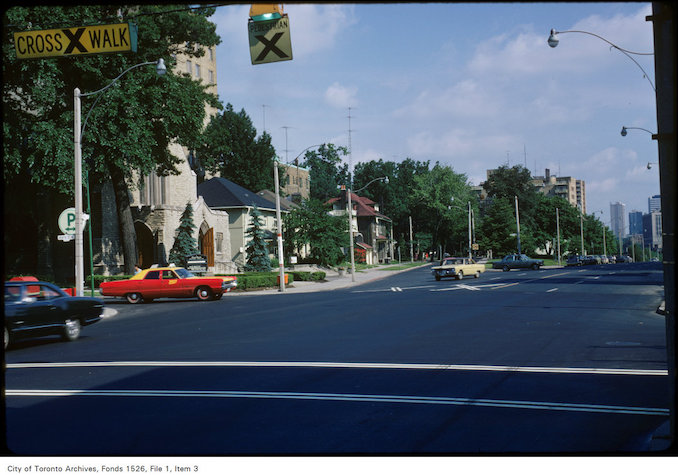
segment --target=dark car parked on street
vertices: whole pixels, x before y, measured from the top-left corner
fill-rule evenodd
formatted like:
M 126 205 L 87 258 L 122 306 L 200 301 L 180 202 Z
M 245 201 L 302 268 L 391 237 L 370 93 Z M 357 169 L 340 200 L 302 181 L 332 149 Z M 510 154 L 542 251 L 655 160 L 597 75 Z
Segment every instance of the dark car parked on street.
M 582 266 L 583 264 L 583 260 L 582 256 L 576 255 L 575 255 L 568 257 L 568 258 L 566 262 L 566 266 Z
M 5 283 L 4 298 L 4 349 L 12 342 L 22 338 L 58 334 L 68 341 L 74 341 L 79 337 L 83 326 L 90 325 L 100 320 L 103 312 L 103 301 L 97 298 L 83 297 L 72 297 L 57 286 L 51 283 L 36 281 L 10 281 Z
M 492 265 L 493 269 L 501 269 L 505 271 L 508 271 L 512 269 L 527 268 L 537 270 L 544 265 L 544 261 L 540 259 L 532 259 L 524 254 L 513 254 L 505 256 L 501 261 L 495 261 Z

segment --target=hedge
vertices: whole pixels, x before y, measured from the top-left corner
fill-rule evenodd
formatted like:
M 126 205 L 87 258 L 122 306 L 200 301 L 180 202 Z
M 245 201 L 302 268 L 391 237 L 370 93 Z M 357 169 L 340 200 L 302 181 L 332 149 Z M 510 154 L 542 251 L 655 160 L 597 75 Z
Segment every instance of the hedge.
M 292 271 L 288 273 L 293 276 L 295 281 L 312 281 L 316 282 L 324 280 L 326 276 L 326 273 L 321 271 L 312 272 L 308 271 Z
M 252 273 L 236 274 L 222 274 L 225 275 L 235 275 L 237 278 L 237 290 L 245 290 L 259 288 L 278 287 L 279 272 L 263 273 L 250 272 Z M 288 285 L 294 281 L 294 277 L 291 273 L 286 273 L 288 276 Z

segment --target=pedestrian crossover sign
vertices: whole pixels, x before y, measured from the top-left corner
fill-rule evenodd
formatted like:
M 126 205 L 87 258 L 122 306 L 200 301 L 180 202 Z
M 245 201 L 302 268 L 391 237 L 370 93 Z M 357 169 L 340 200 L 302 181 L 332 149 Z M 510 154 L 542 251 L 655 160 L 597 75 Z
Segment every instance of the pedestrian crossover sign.
M 75 55 L 137 51 L 137 25 L 130 23 L 89 26 L 59 29 L 29 31 L 14 33 L 14 41 L 17 58 L 21 59 L 54 57 Z
M 279 19 L 267 21 L 249 21 L 248 24 L 251 59 L 253 65 L 280 61 L 293 60 L 292 53 L 289 22 L 289 17 L 286 15 Z

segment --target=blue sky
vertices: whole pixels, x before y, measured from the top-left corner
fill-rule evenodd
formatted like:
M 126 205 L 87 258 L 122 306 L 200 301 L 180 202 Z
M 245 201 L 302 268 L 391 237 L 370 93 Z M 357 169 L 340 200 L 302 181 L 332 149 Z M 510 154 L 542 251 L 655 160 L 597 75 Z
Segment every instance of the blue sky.
M 486 170 L 505 164 L 522 164 L 539 176 L 548 167 L 553 174 L 586 180 L 588 213 L 596 212 L 609 225 L 611 202 L 621 201 L 630 210 L 647 211 L 647 197 L 659 193 L 658 167 L 647 170 L 648 162 L 657 162 L 657 145 L 644 130 L 630 130 L 626 138 L 619 134 L 623 125 L 656 131 L 655 95 L 648 78 L 654 83 L 654 56 L 634 56 L 649 78 L 627 57 L 595 37 L 578 33 L 561 34 L 558 48 L 549 48 L 547 41 L 550 29 L 591 31 L 630 51 L 653 52 L 652 23 L 644 19 L 652 13 L 650 3 L 471 3 L 337 4 L 284 4 L 284 11 L 289 15 L 293 61 L 251 65 L 247 28 L 250 4 L 220 7 L 212 18 L 222 42 L 217 48 L 217 71 L 219 99 L 247 112 L 259 132 L 266 128 L 281 159 L 290 161 L 307 147 L 325 142 L 348 146 L 349 106 L 351 110 L 351 164 L 379 159 L 398 162 L 406 158 L 448 165 L 477 185 L 486 178 Z

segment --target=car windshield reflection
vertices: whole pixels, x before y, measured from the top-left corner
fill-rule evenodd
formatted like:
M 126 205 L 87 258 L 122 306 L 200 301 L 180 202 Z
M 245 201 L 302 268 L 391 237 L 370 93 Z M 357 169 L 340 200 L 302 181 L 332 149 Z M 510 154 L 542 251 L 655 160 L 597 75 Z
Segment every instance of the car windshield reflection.
M 183 279 L 184 278 L 188 278 L 195 277 L 195 275 L 189 271 L 183 268 L 178 268 L 174 270 L 178 276 Z

